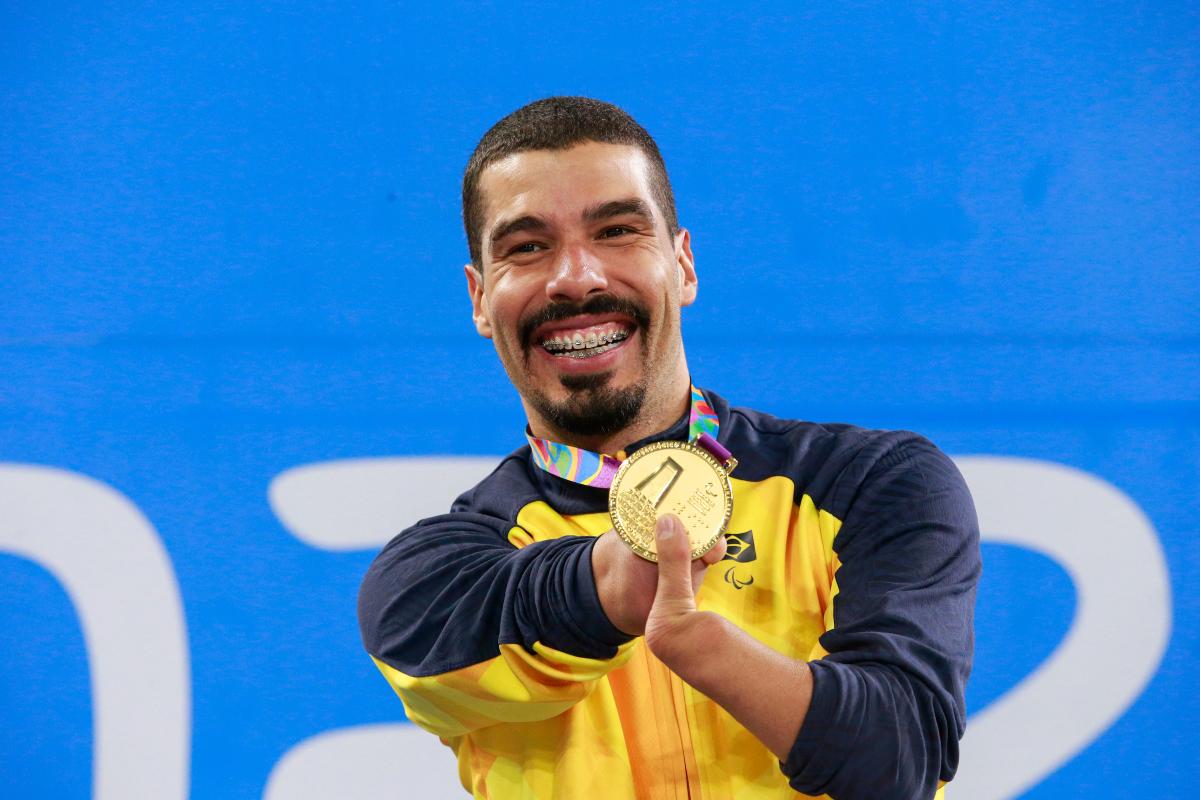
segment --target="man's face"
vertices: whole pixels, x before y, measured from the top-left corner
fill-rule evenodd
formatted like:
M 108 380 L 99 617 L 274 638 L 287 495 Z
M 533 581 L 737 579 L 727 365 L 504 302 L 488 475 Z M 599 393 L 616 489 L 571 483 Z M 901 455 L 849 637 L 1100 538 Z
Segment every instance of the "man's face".
M 560 430 L 585 436 L 604 435 L 621 430 L 637 417 L 645 400 L 683 368 L 679 309 L 695 300 L 696 280 L 687 231 L 671 236 L 653 199 L 648 166 L 643 153 L 635 147 L 587 142 L 566 150 L 521 152 L 490 165 L 480 178 L 485 217 L 481 234 L 483 280 L 469 264 L 466 270 L 475 323 L 480 334 L 492 339 L 505 369 L 527 405 Z

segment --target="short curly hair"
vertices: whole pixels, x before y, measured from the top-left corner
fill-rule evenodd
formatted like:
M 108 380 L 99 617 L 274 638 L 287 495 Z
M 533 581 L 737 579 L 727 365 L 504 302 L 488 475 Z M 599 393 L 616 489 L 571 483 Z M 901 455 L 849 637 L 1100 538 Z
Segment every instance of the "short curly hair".
M 587 141 L 635 146 L 644 153 L 650 166 L 651 190 L 671 236 L 679 230 L 672 189 L 663 158 L 653 138 L 627 112 L 612 104 L 586 97 L 558 96 L 534 101 L 507 115 L 489 129 L 475 148 L 464 171 L 462 191 L 463 220 L 472 264 L 482 273 L 482 254 L 481 241 L 484 211 L 479 182 L 483 171 L 490 165 L 515 153 L 539 150 L 562 150 Z

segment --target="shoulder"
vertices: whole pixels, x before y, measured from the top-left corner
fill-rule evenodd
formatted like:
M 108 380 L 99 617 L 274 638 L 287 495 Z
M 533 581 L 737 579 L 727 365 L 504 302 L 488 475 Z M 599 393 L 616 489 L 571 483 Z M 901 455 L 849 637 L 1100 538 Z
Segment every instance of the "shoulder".
M 723 423 L 721 439 L 728 441 L 726 447 L 736 446 L 745 452 L 748 458 L 746 466 L 752 468 L 770 469 L 781 464 L 792 466 L 803 464 L 843 464 L 882 441 L 894 438 L 907 432 L 873 430 L 846 423 L 826 423 L 782 418 L 757 410 L 744 407 L 729 407 L 727 422 Z
M 913 491 L 934 490 L 947 485 L 961 486 L 961 477 L 952 460 L 927 438 L 913 431 L 873 429 L 846 423 L 824 423 L 778 417 L 755 409 L 730 405 L 714 396 L 721 418 L 720 440 L 740 462 L 734 475 L 742 480 L 757 481 L 780 475 L 794 481 L 797 497 L 809 494 L 815 505 L 842 520 L 873 485 L 887 484 Z
M 478 514 L 506 521 L 514 520 L 521 507 L 538 497 L 540 491 L 531 472 L 533 468 L 529 454 L 529 447 L 525 445 L 504 457 L 492 472 L 477 484 L 459 495 L 450 508 L 451 514 L 464 513 Z

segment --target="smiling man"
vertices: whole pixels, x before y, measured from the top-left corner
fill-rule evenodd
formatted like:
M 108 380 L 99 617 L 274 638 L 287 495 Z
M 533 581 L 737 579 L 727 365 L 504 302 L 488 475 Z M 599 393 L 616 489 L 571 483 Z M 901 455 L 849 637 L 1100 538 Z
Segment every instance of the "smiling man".
M 680 311 L 698 296 L 689 232 L 679 227 L 665 166 L 655 143 L 633 119 L 615 106 L 584 98 L 551 98 L 530 104 L 498 122 L 480 141 L 463 176 L 463 214 L 472 261 L 465 268 L 474 324 L 493 344 L 526 409 L 528 442 L 441 516 L 422 520 L 390 541 L 368 571 L 360 594 L 359 615 L 365 646 L 416 724 L 437 735 L 456 753 L 464 786 L 478 798 L 913 798 L 934 796 L 956 770 L 972 644 L 972 615 L 979 565 L 977 524 L 969 493 L 950 460 L 917 434 L 784 420 L 738 406 L 692 383 L 681 336 Z M 732 472 L 728 534 L 699 554 L 678 516 L 658 512 L 653 532 L 657 563 L 638 555 L 613 529 L 608 493 L 620 468 L 647 445 L 689 441 L 703 445 Z M 671 501 L 672 481 L 657 492 L 658 507 L 684 513 L 697 499 Z

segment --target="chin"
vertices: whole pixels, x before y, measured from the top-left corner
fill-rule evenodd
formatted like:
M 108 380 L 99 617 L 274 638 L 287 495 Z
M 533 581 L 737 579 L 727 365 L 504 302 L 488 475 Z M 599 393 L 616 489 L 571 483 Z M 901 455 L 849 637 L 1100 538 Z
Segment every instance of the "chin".
M 612 386 L 612 374 L 607 371 L 579 375 L 561 376 L 562 388 L 566 390 L 566 396 L 561 399 L 551 399 L 539 391 L 531 391 L 527 396 L 528 401 L 544 419 L 561 431 L 580 436 L 608 435 L 622 430 L 634 421 L 640 413 L 645 399 L 646 387 L 643 382 L 621 387 Z

